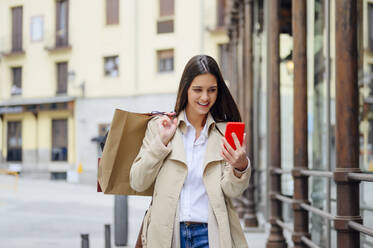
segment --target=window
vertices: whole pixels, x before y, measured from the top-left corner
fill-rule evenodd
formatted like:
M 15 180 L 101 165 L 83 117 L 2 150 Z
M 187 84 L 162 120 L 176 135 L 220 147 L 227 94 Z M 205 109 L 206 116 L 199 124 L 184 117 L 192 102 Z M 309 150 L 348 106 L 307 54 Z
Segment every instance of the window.
M 370 51 L 373 51 L 373 4 L 371 3 L 369 3 L 368 6 L 368 29 L 369 27 L 368 36 L 368 46 Z
M 118 77 L 119 73 L 119 57 L 117 56 L 107 56 L 109 57 L 104 57 L 104 75 L 108 77 Z
M 157 32 L 158 34 L 165 33 L 170 33 L 174 32 L 174 0 L 159 0 L 159 15 L 160 17 L 157 23 Z
M 52 120 L 52 161 L 67 161 L 68 153 L 68 142 L 67 123 L 67 119 L 60 119 L 56 120 Z
M 175 15 L 174 14 L 174 0 L 159 0 L 160 6 L 159 10 L 160 12 L 160 17 L 171 16 Z
M 22 128 L 21 121 L 13 121 L 7 123 L 7 161 L 22 161 L 22 134 L 21 130 Z
M 172 72 L 174 69 L 174 50 L 172 49 L 168 50 L 161 50 L 157 52 L 158 62 L 158 72 Z
M 23 8 L 21 7 L 15 7 L 11 9 L 12 11 L 12 52 L 18 52 L 23 50 L 22 47 L 22 33 L 23 27 L 22 23 L 23 17 Z
M 56 3 L 56 47 L 67 46 L 68 44 L 68 0 L 58 0 Z
M 11 67 L 12 79 L 11 94 L 12 96 L 21 95 L 22 93 L 22 67 L 13 67 L 12 69 Z
M 30 31 L 31 41 L 35 42 L 36 41 L 42 41 L 43 37 L 43 31 L 44 33 L 43 26 L 44 26 L 43 17 L 41 16 L 33 16 L 35 17 L 31 17 L 31 26 Z
M 56 93 L 59 94 L 66 94 L 67 92 L 67 87 L 68 71 L 68 67 L 67 62 L 56 63 L 57 67 L 57 89 Z
M 109 25 L 115 24 L 119 24 L 119 0 L 106 0 L 106 24 Z
M 221 27 L 224 26 L 225 22 L 224 20 L 225 16 L 225 7 L 226 5 L 225 0 L 217 0 L 217 27 Z

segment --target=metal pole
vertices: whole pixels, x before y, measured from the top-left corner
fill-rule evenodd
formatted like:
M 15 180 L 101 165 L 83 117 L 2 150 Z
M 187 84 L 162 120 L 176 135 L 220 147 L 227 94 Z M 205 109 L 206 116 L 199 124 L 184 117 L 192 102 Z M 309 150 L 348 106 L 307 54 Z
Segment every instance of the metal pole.
M 337 119 L 336 128 L 336 169 L 334 173 L 334 179 L 337 185 L 337 215 L 334 225 L 337 232 L 337 247 L 341 248 L 356 247 L 360 247 L 360 233 L 352 229 L 348 228 L 348 221 L 354 220 L 358 222 L 362 221 L 359 208 L 359 182 L 348 180 L 347 173 L 352 172 L 360 172 L 359 165 L 359 126 L 358 116 L 359 112 L 358 97 L 358 71 L 357 73 L 358 61 L 357 32 L 357 4 L 356 0 L 336 0 L 336 103 L 336 115 Z
M 111 248 L 111 235 L 110 224 L 105 224 L 105 248 Z
M 248 188 L 246 191 L 247 202 L 246 211 L 244 215 L 244 221 L 246 227 L 258 227 L 258 222 L 256 214 L 254 193 L 255 191 L 254 181 L 255 177 L 255 167 L 256 167 L 254 155 L 254 128 L 253 126 L 254 122 L 254 118 L 253 110 L 254 106 L 253 93 L 254 89 L 253 62 L 253 0 L 246 0 L 244 7 L 244 19 L 245 23 L 244 36 L 244 68 L 245 76 L 244 74 L 245 82 L 245 96 L 246 121 L 247 127 L 246 137 L 248 152 L 248 156 L 252 162 L 251 176 Z
M 270 169 L 281 168 L 281 128 L 280 115 L 281 111 L 280 104 L 280 81 L 279 58 L 279 49 L 280 21 L 279 16 L 280 4 L 280 0 L 273 0 L 268 1 L 269 13 L 269 22 L 268 29 L 269 35 L 269 49 L 268 53 L 269 65 L 268 77 L 269 103 L 269 129 L 271 153 L 270 156 L 269 165 Z M 274 194 L 281 193 L 281 175 L 272 173 L 270 175 L 270 186 L 271 214 L 270 221 L 271 225 L 270 234 L 266 246 L 268 248 L 280 248 L 287 247 L 282 228 L 277 224 L 277 220 L 282 220 L 282 202 L 278 200 L 274 197 Z
M 327 150 L 326 155 L 327 171 L 331 171 L 331 117 L 330 100 L 331 102 L 330 89 L 331 85 L 330 80 L 330 24 L 330 2 L 326 0 L 325 5 L 325 23 L 326 31 L 325 29 L 326 42 L 326 46 L 325 50 L 326 54 L 325 76 L 326 84 L 326 114 L 327 128 L 326 132 L 327 142 Z M 331 179 L 326 177 L 326 206 L 325 211 L 331 213 Z M 325 218 L 326 226 L 326 248 L 331 248 L 331 224 L 329 219 Z
M 128 242 L 128 197 L 125 195 L 115 195 L 114 200 L 114 242 L 116 246 L 126 246 Z
M 301 170 L 308 169 L 308 147 L 307 106 L 307 0 L 292 0 L 292 19 L 293 41 L 294 82 L 294 161 L 294 168 L 292 172 L 294 180 L 294 199 L 296 203 L 293 205 L 294 215 L 294 233 L 292 236 L 295 248 L 305 248 L 308 246 L 302 242 L 301 238 L 304 236 L 310 238 L 309 229 L 308 212 L 299 206 L 302 203 L 308 203 L 308 178 L 300 173 Z
M 89 234 L 81 234 L 81 248 L 89 248 Z

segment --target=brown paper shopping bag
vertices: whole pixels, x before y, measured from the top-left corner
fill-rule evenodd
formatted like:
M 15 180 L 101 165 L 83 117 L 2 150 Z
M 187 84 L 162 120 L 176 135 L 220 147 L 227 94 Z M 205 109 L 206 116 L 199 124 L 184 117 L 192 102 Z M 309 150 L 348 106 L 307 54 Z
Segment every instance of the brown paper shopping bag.
M 107 194 L 130 195 L 134 195 L 151 196 L 153 192 L 153 186 L 143 192 L 137 192 L 130 187 L 129 180 L 130 168 L 139 151 L 140 150 L 147 126 L 148 121 L 152 118 L 153 114 L 146 114 L 134 113 L 122 110 L 116 109 L 109 133 L 107 138 L 98 170 L 98 181 L 103 193 Z

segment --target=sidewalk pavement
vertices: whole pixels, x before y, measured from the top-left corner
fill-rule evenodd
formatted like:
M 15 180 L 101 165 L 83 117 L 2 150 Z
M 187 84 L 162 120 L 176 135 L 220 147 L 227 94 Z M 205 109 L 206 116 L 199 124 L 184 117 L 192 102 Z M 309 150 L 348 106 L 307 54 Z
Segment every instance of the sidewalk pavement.
M 15 177 L 7 175 L 0 175 L 0 248 L 18 248 L 22 247 L 35 248 L 53 247 L 60 248 L 81 247 L 81 241 L 80 234 L 89 233 L 90 248 L 105 248 L 104 225 L 111 224 L 111 233 L 112 247 L 114 247 L 114 228 L 113 224 L 114 208 L 114 196 L 96 193 L 96 187 L 91 185 L 71 184 L 64 181 L 53 181 L 42 179 L 20 177 L 17 185 Z M 134 246 L 144 213 L 149 205 L 150 197 L 140 197 L 132 196 L 128 198 L 129 218 L 128 248 Z M 265 232 L 245 232 L 250 247 L 264 248 L 268 233 L 268 226 Z

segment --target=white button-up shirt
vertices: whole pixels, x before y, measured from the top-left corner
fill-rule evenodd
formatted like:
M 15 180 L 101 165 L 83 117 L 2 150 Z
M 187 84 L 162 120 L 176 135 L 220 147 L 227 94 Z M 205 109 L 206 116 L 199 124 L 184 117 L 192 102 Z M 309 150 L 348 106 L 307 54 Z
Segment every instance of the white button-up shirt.
M 207 121 L 200 135 L 197 140 L 195 140 L 196 134 L 196 130 L 187 119 L 185 112 L 184 115 L 186 126 L 186 131 L 183 137 L 185 152 L 187 161 L 188 173 L 180 194 L 179 205 L 180 206 L 179 213 L 179 218 L 180 222 L 185 221 L 201 222 L 208 223 L 208 198 L 204 183 L 203 182 L 203 174 L 204 166 L 203 166 L 207 144 L 208 134 Z

